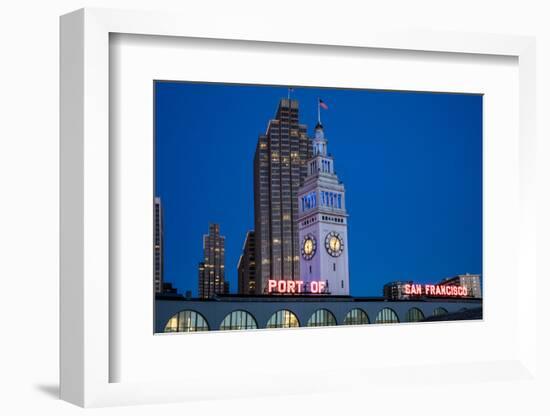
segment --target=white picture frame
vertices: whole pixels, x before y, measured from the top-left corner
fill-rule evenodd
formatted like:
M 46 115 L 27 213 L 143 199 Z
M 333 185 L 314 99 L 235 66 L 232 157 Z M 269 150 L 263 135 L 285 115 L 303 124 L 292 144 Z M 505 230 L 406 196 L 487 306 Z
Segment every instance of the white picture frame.
M 513 310 L 515 321 L 523 323 L 517 327 L 517 344 L 506 359 L 457 364 L 453 362 L 419 363 L 413 373 L 427 378 L 441 370 L 449 371 L 456 379 L 471 380 L 507 378 L 519 381 L 536 377 L 536 323 L 531 317 L 535 315 L 536 301 L 530 294 L 536 288 L 535 247 L 536 218 L 534 197 L 535 151 L 535 41 L 529 37 L 461 33 L 393 32 L 362 31 L 360 35 L 354 32 L 318 30 L 313 24 L 280 30 L 278 25 L 267 22 L 259 26 L 243 21 L 236 33 L 234 22 L 220 22 L 208 28 L 188 15 L 100 9 L 83 9 L 61 17 L 61 340 L 61 398 L 83 407 L 193 400 L 199 398 L 243 396 L 237 388 L 228 388 L 225 379 L 217 381 L 207 376 L 178 381 L 158 379 L 113 382 L 112 366 L 121 358 L 111 344 L 118 334 L 113 332 L 111 320 L 115 310 L 109 278 L 113 265 L 110 250 L 110 229 L 113 225 L 110 213 L 110 174 L 117 169 L 110 155 L 110 85 L 109 58 L 111 34 L 158 36 L 177 38 L 223 39 L 228 41 L 265 42 L 305 45 L 330 45 L 335 48 L 360 48 L 433 52 L 445 54 L 492 55 L 506 56 L 518 59 L 519 77 L 519 152 L 518 187 L 518 217 L 513 219 L 517 237 L 514 242 L 518 276 L 521 272 L 522 284 L 514 293 L 518 307 Z M 411 370 L 391 368 L 391 363 L 382 362 L 379 370 L 369 367 L 369 377 L 359 374 L 363 366 L 330 368 L 330 377 L 337 382 L 330 385 L 320 383 L 318 374 L 305 372 L 289 381 L 284 373 L 264 372 L 272 384 L 250 383 L 246 395 L 263 395 L 336 391 L 390 377 L 410 378 Z M 284 381 L 286 388 L 275 391 L 268 387 Z M 223 334 L 241 343 L 239 334 Z M 284 333 L 275 331 L 269 337 L 285 337 Z M 350 333 L 357 328 L 346 328 Z M 406 382 L 400 388 L 405 390 Z

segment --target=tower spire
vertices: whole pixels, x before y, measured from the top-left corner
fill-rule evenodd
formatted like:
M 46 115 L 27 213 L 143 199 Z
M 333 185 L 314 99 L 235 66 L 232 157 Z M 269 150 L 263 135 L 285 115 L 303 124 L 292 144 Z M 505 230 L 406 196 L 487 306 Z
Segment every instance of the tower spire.
M 345 187 L 338 177 L 334 170 L 334 159 L 327 151 L 327 141 L 321 121 L 321 109 L 327 110 L 328 106 L 318 97 L 318 121 L 312 140 L 313 155 L 307 162 L 307 175 L 297 192 L 298 200 L 298 214 L 295 222 L 301 246 L 300 269 L 300 278 L 304 283 L 305 287 L 310 289 L 312 293 L 321 293 L 333 295 L 349 295 L 349 273 L 347 247 L 347 214 L 345 202 Z M 313 287 L 320 287 L 321 283 L 325 289 L 323 292 L 315 292 Z
M 321 105 L 320 107 L 321 101 L 319 97 L 318 98 L 318 121 L 317 126 L 322 126 L 321 121 L 321 115 L 320 111 Z

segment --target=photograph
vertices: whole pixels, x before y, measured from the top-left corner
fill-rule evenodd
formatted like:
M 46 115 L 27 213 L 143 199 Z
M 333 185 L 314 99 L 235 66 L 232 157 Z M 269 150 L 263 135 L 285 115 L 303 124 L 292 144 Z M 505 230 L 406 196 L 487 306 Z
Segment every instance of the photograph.
M 550 37 L 548 1 L 304 1 L 110 1 L 25 0 L 2 2 L 2 41 L 2 193 L 3 317 L 1 416 L 38 415 L 91 416 L 149 416 L 158 410 L 165 416 L 333 416 L 381 414 L 385 416 L 549 415 L 550 369 L 550 309 L 546 305 L 550 284 Z
M 383 324 L 483 320 L 483 220 L 483 94 L 193 82 L 154 80 L 154 202 L 153 259 L 154 333 L 185 333 L 226 330 L 253 330 Z

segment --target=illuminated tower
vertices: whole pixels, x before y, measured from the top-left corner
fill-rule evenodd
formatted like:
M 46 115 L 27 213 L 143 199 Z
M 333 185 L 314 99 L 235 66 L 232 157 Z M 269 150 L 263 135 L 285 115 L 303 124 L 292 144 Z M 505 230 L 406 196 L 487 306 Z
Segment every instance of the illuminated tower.
M 256 273 L 255 294 L 265 293 L 268 279 L 298 280 L 300 273 L 299 249 L 298 233 L 296 228 L 296 219 L 298 212 L 297 192 L 307 173 L 306 161 L 311 157 L 311 142 L 307 136 L 307 127 L 299 122 L 298 100 L 282 99 L 279 104 L 275 118 L 269 121 L 265 135 L 259 135 L 254 162 L 255 255 Z
M 349 295 L 349 284 L 347 222 L 347 214 L 345 204 L 345 190 L 334 170 L 334 161 L 331 155 L 327 153 L 327 140 L 324 135 L 323 127 L 319 122 L 315 129 L 315 136 L 312 141 L 313 147 L 313 156 L 307 161 L 307 176 L 302 187 L 298 191 L 299 214 L 297 220 L 301 250 L 300 265 L 300 276 L 306 286 L 306 291 L 311 291 L 311 282 L 326 282 L 327 292 L 333 295 Z
M 203 261 L 199 263 L 198 269 L 199 291 L 199 297 L 204 299 L 213 297 L 216 294 L 221 294 L 229 292 L 228 282 L 225 281 L 225 237 L 220 235 L 220 228 L 218 224 L 209 224 L 209 234 L 203 236 L 203 247 L 204 257 Z
M 161 201 L 160 197 L 155 197 L 154 200 L 154 241 L 154 287 L 155 293 L 161 293 L 163 290 L 164 279 L 163 278 L 164 266 L 163 258 L 164 254 L 163 247 L 163 218 Z

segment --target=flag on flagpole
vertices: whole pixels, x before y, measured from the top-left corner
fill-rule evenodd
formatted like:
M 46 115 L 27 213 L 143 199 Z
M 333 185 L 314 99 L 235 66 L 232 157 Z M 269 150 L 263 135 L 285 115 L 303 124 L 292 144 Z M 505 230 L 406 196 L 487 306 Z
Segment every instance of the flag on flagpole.
M 327 105 L 323 100 L 319 99 L 319 106 L 325 110 L 328 110 L 328 106 Z

